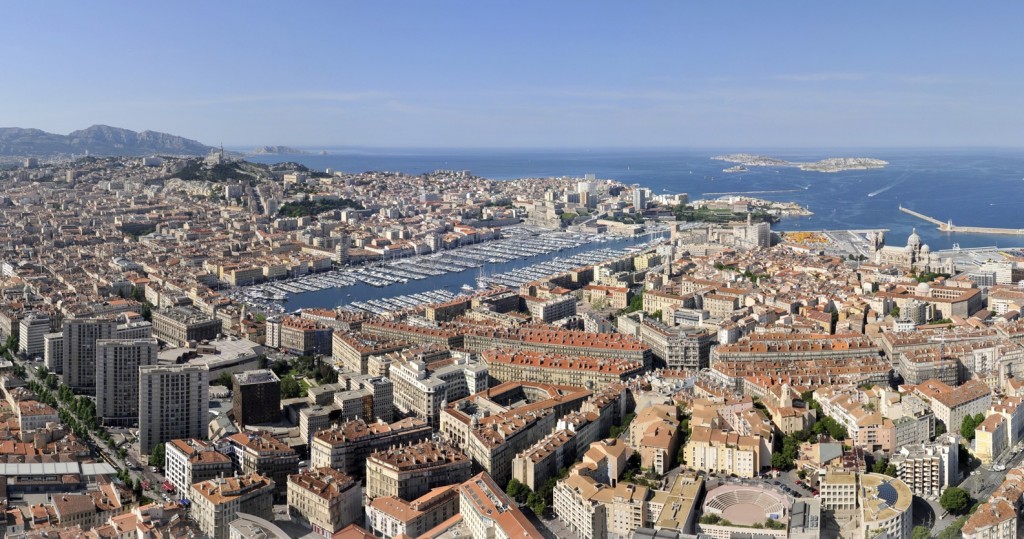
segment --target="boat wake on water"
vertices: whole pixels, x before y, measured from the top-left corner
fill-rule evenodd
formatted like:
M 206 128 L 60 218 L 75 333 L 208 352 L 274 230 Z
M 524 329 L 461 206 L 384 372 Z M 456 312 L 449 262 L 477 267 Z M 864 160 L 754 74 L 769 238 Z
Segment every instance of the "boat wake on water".
M 900 184 L 904 182 L 909 175 L 909 173 L 905 173 L 892 183 L 886 186 L 874 191 L 867 194 L 868 197 L 873 197 L 877 195 L 887 191 Z

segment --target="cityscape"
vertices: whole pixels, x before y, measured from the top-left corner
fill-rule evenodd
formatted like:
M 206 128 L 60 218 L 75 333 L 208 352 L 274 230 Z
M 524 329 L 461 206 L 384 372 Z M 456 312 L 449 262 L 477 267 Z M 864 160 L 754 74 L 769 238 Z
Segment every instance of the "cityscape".
M 293 5 L 240 14 L 214 5 L 201 21 L 167 5 L 167 19 L 148 27 L 156 7 L 123 8 L 125 38 L 154 35 L 132 51 L 119 36 L 99 35 L 76 53 L 137 64 L 133 72 L 90 63 L 112 81 L 83 78 L 81 102 L 30 58 L 50 58 L 74 77 L 84 68 L 42 42 L 117 11 L 115 6 L 75 7 L 36 36 L 19 25 L 48 13 L 45 7 L 11 8 L 15 34 L 0 64 L 35 88 L 0 88 L 0 110 L 26 127 L 0 127 L 0 539 L 1003 539 L 1024 537 L 1024 157 L 1018 138 L 994 145 L 989 137 L 1019 113 L 1010 96 L 996 119 L 979 84 L 963 82 L 983 70 L 1001 90 L 1017 83 L 995 76 L 997 65 L 952 57 L 942 77 L 887 73 L 915 53 L 902 29 L 880 22 L 879 39 L 895 52 L 867 73 L 843 44 L 864 13 L 822 6 L 834 43 L 805 28 L 789 37 L 808 46 L 797 53 L 784 41 L 763 45 L 798 71 L 722 76 L 715 62 L 689 59 L 664 73 L 653 67 L 686 36 L 665 33 L 669 16 L 721 21 L 728 9 L 653 3 L 629 14 L 602 2 L 586 15 L 562 4 L 543 22 L 497 7 L 404 5 L 399 15 L 360 2 L 313 5 L 325 20 L 300 20 Z M 753 67 L 737 50 L 771 33 L 761 21 L 808 21 L 792 7 L 757 8 L 757 23 L 734 23 L 751 32 L 716 53 L 727 65 Z M 760 78 L 779 114 L 724 108 L 711 94 L 749 106 L 739 89 Z M 1013 25 L 994 23 L 964 47 L 1001 52 Z M 904 130 L 905 110 L 885 126 L 883 95 L 904 109 L 930 108 L 918 129 Z M 667 93 L 660 87 L 688 70 L 685 84 L 710 85 L 706 95 Z M 534 39 L 566 31 L 558 46 L 516 42 L 499 17 Z M 615 67 L 648 86 L 622 88 L 594 73 Z M 719 113 L 722 129 L 694 139 L 705 117 L 682 106 Z M 870 121 L 818 128 L 856 106 Z M 260 37 L 220 25 L 229 16 L 266 31 Z M 830 50 L 838 67 L 820 70 L 811 43 Z M 813 126 L 791 119 L 803 104 L 818 117 Z M 986 5 L 969 23 L 992 22 L 999 8 Z M 561 79 L 578 73 L 589 65 L 590 88 Z M 544 79 L 550 88 L 510 85 L 515 77 Z M 949 126 L 930 124 L 939 108 L 949 114 Z M 987 131 L 957 123 L 969 112 Z

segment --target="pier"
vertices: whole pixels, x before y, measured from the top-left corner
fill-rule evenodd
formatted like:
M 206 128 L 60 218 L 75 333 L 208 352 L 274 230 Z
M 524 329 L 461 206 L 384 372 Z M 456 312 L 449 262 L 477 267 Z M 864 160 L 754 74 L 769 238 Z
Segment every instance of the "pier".
M 980 234 L 1019 235 L 1024 235 L 1024 229 L 966 226 L 954 225 L 951 220 L 944 222 L 934 218 L 904 207 L 900 205 L 898 210 L 936 225 L 941 232 L 956 232 Z

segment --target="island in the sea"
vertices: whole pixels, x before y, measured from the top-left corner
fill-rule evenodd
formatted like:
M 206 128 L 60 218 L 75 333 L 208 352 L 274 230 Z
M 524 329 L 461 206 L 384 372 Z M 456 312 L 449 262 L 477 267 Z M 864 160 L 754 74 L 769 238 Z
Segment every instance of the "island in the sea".
M 734 172 L 747 171 L 743 167 L 757 166 L 762 167 L 795 167 L 801 170 L 832 173 L 850 170 L 861 170 L 883 168 L 890 163 L 883 160 L 871 158 L 829 158 L 814 162 L 793 162 L 767 156 L 740 153 L 715 156 L 710 159 L 739 164 L 738 166 L 725 169 L 726 172 Z
M 271 146 L 264 146 L 258 147 L 253 150 L 252 154 L 257 155 L 304 155 L 310 153 L 293 147 L 274 145 Z

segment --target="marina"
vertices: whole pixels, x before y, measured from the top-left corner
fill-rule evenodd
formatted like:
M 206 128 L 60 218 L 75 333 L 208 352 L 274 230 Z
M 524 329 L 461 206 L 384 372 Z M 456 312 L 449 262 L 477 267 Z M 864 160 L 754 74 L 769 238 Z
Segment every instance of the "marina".
M 441 252 L 379 262 L 357 267 L 347 267 L 261 284 L 232 288 L 225 293 L 235 301 L 243 302 L 253 311 L 275 314 L 309 307 L 332 308 L 383 314 L 451 300 L 460 294 L 469 294 L 491 286 L 516 286 L 545 276 L 623 256 L 643 245 L 660 241 L 665 235 L 665 228 L 656 228 L 640 236 L 622 238 L 599 234 L 540 231 L 526 227 L 505 229 L 500 239 Z

